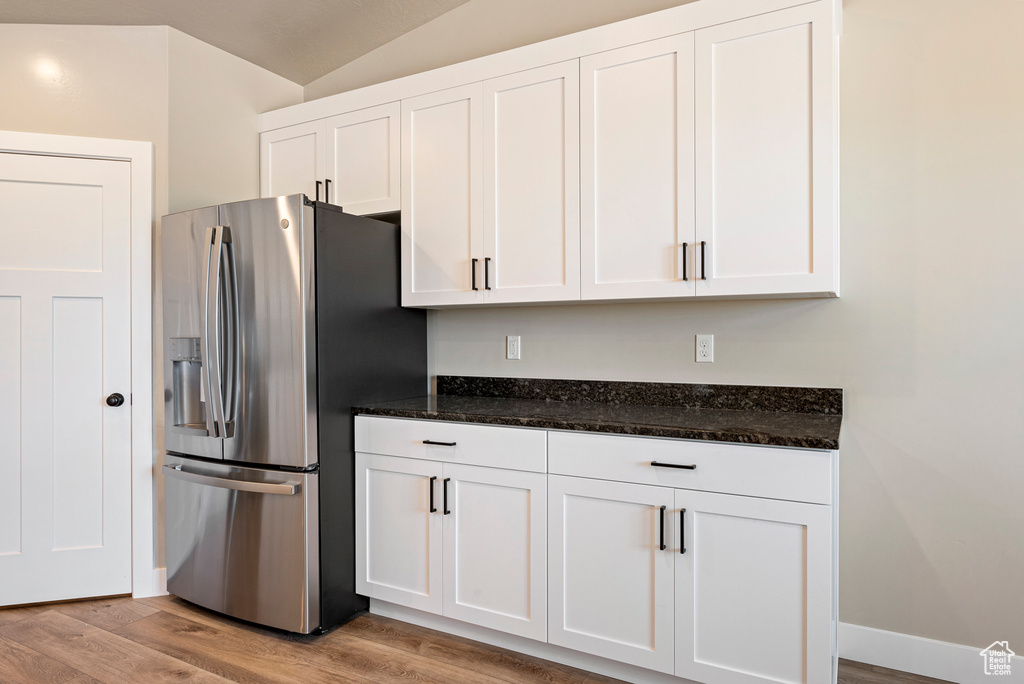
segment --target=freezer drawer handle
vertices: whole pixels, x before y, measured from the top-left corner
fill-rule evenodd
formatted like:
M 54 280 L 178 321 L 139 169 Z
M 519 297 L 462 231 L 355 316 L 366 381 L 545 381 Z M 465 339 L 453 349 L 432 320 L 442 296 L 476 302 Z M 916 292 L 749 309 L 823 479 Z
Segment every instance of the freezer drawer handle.
M 294 495 L 301 491 L 301 483 L 295 482 L 273 483 L 265 483 L 245 481 L 200 474 L 182 470 L 181 466 L 173 466 L 164 464 L 163 469 L 166 475 L 193 483 L 215 487 L 256 493 L 269 494 Z
M 687 465 L 681 464 L 660 463 L 656 461 L 652 461 L 649 465 L 656 467 L 674 468 L 679 469 L 694 470 L 698 469 L 696 464 Z

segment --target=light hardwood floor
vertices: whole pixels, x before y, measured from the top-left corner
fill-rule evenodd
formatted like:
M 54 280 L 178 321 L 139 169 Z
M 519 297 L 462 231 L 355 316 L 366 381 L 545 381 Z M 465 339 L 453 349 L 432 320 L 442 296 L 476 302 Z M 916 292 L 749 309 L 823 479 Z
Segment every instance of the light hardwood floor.
M 0 681 L 4 684 L 86 684 L 103 683 L 162 684 L 172 682 L 272 684 L 357 684 L 398 682 L 460 684 L 614 684 L 617 680 L 377 616 L 365 615 L 323 636 L 291 635 L 226 618 L 170 596 L 148 599 L 114 598 L 0 609 Z M 939 681 L 841 661 L 839 684 L 921 684 Z

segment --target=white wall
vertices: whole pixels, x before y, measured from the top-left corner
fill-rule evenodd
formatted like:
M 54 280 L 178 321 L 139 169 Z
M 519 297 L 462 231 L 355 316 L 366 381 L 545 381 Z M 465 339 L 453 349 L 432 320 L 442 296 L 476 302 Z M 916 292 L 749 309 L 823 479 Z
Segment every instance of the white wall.
M 169 27 L 19 25 L 0 23 L 0 117 L 0 130 L 148 141 L 155 145 L 154 230 L 154 357 L 162 359 L 162 333 L 159 282 L 159 218 L 170 212 L 259 196 L 257 113 L 298 103 L 302 98 L 302 87 Z M 163 450 L 163 368 L 158 362 L 154 368 L 154 459 L 158 462 Z M 163 512 L 162 477 L 155 482 L 157 504 L 155 566 L 163 566 Z
M 1024 4 L 1017 0 L 845 0 L 845 30 L 841 50 L 841 146 L 842 296 L 839 300 L 663 303 L 455 310 L 431 312 L 432 373 L 843 387 L 845 392 L 840 495 L 840 617 L 845 622 L 978 647 L 998 639 L 1024 645 L 1024 92 Z M 443 63 L 492 39 L 495 49 L 515 43 L 507 34 L 546 37 L 547 17 L 579 14 L 578 29 L 591 25 L 587 0 L 545 0 L 547 11 L 518 14 L 519 2 L 474 0 L 306 88 L 307 97 L 402 74 Z M 715 334 L 715 364 L 693 363 L 695 333 Z M 522 361 L 503 360 L 504 335 L 522 335 Z M 478 22 L 455 22 L 457 12 Z

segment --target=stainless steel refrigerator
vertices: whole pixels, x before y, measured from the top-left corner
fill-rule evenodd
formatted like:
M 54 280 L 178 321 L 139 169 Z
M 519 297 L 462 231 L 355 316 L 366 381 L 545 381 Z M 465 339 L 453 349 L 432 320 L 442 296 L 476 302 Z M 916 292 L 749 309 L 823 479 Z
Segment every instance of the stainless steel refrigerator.
M 345 214 L 340 208 L 294 195 L 213 206 L 163 217 L 161 247 L 165 397 L 166 555 L 168 592 L 207 608 L 260 624 L 302 633 L 327 630 L 367 608 L 366 598 L 355 594 L 353 404 L 423 395 L 426 391 L 426 313 L 400 307 L 399 229 L 391 223 Z

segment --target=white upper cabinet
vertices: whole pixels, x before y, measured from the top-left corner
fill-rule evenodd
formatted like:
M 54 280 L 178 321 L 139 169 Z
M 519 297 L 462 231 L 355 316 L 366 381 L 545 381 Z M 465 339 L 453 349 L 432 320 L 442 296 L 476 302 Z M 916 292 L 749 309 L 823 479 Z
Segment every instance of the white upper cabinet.
M 271 197 L 302 193 L 311 198 L 316 197 L 317 190 L 316 182 L 325 179 L 327 167 L 325 143 L 325 133 L 322 121 L 312 121 L 266 132 L 260 135 L 260 197 Z
M 837 46 L 841 7 L 839 0 L 703 0 L 618 23 L 332 96 L 261 116 L 261 195 L 301 192 L 325 197 L 356 214 L 402 210 L 402 304 L 417 307 L 638 299 L 835 296 L 839 291 Z
M 425 306 L 473 303 L 482 301 L 484 285 L 483 243 L 482 85 L 472 84 L 402 101 L 402 304 L 406 306 Z
M 304 192 L 310 199 L 321 199 L 342 206 L 346 212 L 362 215 L 400 210 L 400 103 L 394 102 L 332 117 L 268 131 L 260 135 L 261 152 L 260 197 L 271 197 Z
M 706 280 L 699 281 L 698 295 L 836 294 L 838 290 L 838 240 L 836 212 L 836 137 L 835 66 L 832 15 L 827 2 L 819 2 L 718 25 L 696 32 L 696 140 L 697 240 L 704 242 Z
M 694 239 L 693 33 L 689 33 L 585 57 L 581 61 L 581 131 L 582 299 L 602 299 L 688 296 L 694 293 L 692 250 Z
M 400 102 L 395 102 L 384 105 L 351 112 L 330 118 L 325 123 L 329 150 L 327 179 L 331 180 L 328 201 L 343 207 L 346 212 L 361 215 L 400 210 Z
M 578 61 L 574 60 L 484 81 L 484 218 L 485 302 L 531 302 L 579 299 L 579 113 Z

